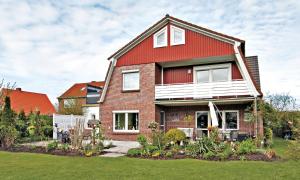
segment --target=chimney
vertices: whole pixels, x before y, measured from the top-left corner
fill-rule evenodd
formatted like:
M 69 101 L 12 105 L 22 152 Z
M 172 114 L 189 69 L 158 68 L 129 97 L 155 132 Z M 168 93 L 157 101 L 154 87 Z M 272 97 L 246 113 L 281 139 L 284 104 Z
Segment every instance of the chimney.
M 16 88 L 17 91 L 22 91 L 22 89 L 20 88 Z

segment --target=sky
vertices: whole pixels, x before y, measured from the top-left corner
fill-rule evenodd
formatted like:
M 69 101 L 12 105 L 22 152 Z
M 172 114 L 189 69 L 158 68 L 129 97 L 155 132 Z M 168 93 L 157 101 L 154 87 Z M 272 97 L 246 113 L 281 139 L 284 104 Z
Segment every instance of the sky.
M 27 91 L 46 93 L 52 102 L 56 103 L 58 97 L 74 83 L 104 80 L 109 63 L 106 59 L 116 51 L 167 14 L 198 25 L 220 32 L 246 40 L 246 56 L 258 55 L 260 68 L 262 89 L 264 94 L 283 93 L 289 93 L 300 101 L 300 1 L 296 0 L 261 1 L 251 0 L 238 1 L 233 0 L 219 1 L 212 0 L 208 1 L 196 0 L 173 1 L 131 0 L 86 0 L 82 1 L 76 0 L 55 0 L 51 1 L 35 0 L 0 0 L 0 78 L 8 82 L 16 82 L 17 86 Z

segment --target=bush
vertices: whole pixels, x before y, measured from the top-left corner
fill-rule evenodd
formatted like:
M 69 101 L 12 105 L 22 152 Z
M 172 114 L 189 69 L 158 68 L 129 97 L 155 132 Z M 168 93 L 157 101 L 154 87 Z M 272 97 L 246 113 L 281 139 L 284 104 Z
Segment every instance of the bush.
M 14 143 L 15 139 L 16 140 L 18 134 L 17 130 L 12 126 L 8 126 L 2 125 L 0 127 L 0 143 L 1 147 L 7 148 L 11 147 Z
M 91 157 L 92 156 L 94 152 L 93 147 L 91 144 L 88 144 L 83 147 L 83 152 L 86 157 Z
M 46 125 L 42 127 L 43 134 L 47 137 L 52 137 L 53 135 L 53 127 L 48 125 Z
M 288 147 L 288 148 L 286 153 L 288 158 L 291 159 L 296 160 L 300 160 L 300 141 L 290 141 Z
M 268 149 L 265 153 L 265 154 L 269 159 L 273 159 L 271 158 L 275 157 L 276 154 L 274 150 L 270 149 Z
M 151 153 L 155 151 L 159 150 L 159 148 L 157 146 L 153 145 L 149 145 L 146 147 L 149 153 Z
M 184 132 L 178 129 L 170 129 L 166 134 L 165 136 L 168 141 L 169 142 L 174 141 L 172 142 L 177 143 L 179 144 L 181 140 L 182 141 L 186 139 L 186 136 Z
M 47 151 L 51 151 L 57 149 L 58 147 L 58 141 L 53 141 L 53 142 L 48 144 L 47 147 Z
M 265 146 L 267 147 L 271 147 L 273 143 L 273 132 L 271 128 L 265 128 L 265 133 L 264 131 L 265 135 Z
M 147 138 L 143 135 L 139 135 L 137 138 L 137 140 L 144 149 L 148 144 L 147 141 Z
M 159 150 L 157 150 L 152 153 L 152 157 L 158 157 L 162 155 L 163 155 L 163 151 Z
M 165 156 L 169 158 L 173 157 L 173 153 L 171 151 L 167 151 L 169 152 L 166 152 Z
M 137 157 L 135 156 L 140 156 L 141 154 L 141 149 L 133 148 L 134 149 L 129 149 L 127 153 L 128 156 Z
M 247 154 L 255 152 L 256 148 L 256 146 L 252 139 L 248 139 L 244 141 L 243 141 L 238 145 L 237 152 L 239 154 Z
M 211 151 L 206 152 L 208 153 L 204 153 L 203 158 L 206 159 L 211 159 L 215 157 L 215 153 Z
M 62 144 L 60 148 L 64 151 L 68 151 L 69 149 L 69 144 Z

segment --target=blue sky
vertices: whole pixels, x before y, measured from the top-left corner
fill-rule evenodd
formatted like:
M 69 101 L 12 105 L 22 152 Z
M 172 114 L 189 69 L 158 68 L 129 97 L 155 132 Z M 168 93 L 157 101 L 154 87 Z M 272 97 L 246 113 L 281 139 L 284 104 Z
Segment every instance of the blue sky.
M 198 0 L 172 1 L 154 1 L 148 0 L 134 1 L 128 0 L 116 1 L 112 0 L 102 1 L 87 0 L 83 1 L 60 0 L 54 1 L 30 0 L 26 1 L 18 0 L 0 0 L 0 79 L 4 78 L 6 82 L 16 82 L 18 86 L 25 90 L 47 93 L 53 103 L 57 103 L 55 99 L 74 83 L 95 80 L 104 80 L 108 64 L 107 57 L 111 54 L 154 23 L 168 14 L 195 24 L 246 40 L 246 55 L 259 55 L 262 88 L 264 93 L 273 93 L 288 92 L 300 101 L 300 15 L 300 1 L 295 0 L 277 1 L 257 1 L 253 0 L 233 1 L 202 1 Z

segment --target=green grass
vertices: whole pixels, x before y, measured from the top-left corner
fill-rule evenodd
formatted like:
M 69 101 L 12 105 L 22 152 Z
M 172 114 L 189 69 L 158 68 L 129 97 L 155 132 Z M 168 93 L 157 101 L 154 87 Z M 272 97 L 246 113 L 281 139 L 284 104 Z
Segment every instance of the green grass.
M 90 158 L 74 157 L 65 157 L 41 154 L 19 153 L 0 152 L 0 179 L 89 179 L 219 179 L 282 179 L 299 179 L 300 175 L 300 162 L 289 160 L 273 162 L 236 161 L 228 162 L 218 162 L 202 161 L 190 159 L 180 160 L 154 160 L 136 159 L 124 157 L 118 158 L 106 158 L 94 157 Z M 274 147 L 279 154 L 283 155 L 286 148 L 286 142 L 275 138 L 275 145 Z

